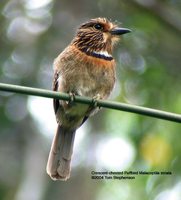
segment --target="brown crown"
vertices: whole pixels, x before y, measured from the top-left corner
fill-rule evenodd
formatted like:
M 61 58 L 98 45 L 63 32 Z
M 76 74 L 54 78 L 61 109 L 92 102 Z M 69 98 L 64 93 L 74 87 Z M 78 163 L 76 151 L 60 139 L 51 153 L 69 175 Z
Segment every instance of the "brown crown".
M 76 35 L 72 42 L 73 46 L 74 45 L 80 50 L 86 53 L 98 52 L 102 51 L 106 51 L 110 54 L 112 53 L 112 49 L 114 42 L 120 37 L 110 34 L 110 32 L 112 29 L 117 27 L 118 26 L 114 24 L 105 18 L 95 18 L 97 19 L 92 19 L 89 21 L 85 23 L 84 23 L 79 27 Z

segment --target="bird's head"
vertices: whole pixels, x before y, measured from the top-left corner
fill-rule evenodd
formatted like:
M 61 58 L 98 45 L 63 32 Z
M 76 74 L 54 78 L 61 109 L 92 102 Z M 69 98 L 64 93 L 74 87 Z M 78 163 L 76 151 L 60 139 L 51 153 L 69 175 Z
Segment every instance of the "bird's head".
M 78 49 L 88 54 L 96 53 L 100 54 L 111 55 L 114 44 L 120 39 L 120 36 L 126 33 L 129 33 L 131 30 L 125 28 L 121 28 L 116 25 L 105 18 L 96 18 L 84 23 L 79 27 L 76 35 L 72 42 Z

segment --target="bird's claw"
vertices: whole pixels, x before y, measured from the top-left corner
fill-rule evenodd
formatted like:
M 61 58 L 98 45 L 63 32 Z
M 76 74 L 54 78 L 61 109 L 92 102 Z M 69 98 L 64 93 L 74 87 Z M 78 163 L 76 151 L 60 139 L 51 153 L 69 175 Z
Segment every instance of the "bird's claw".
M 100 94 L 95 95 L 92 99 L 92 101 L 93 107 L 97 107 L 98 102 L 97 101 L 101 99 L 101 98 Z
M 75 100 L 75 93 L 69 92 L 69 96 L 70 98 L 69 103 L 73 103 Z

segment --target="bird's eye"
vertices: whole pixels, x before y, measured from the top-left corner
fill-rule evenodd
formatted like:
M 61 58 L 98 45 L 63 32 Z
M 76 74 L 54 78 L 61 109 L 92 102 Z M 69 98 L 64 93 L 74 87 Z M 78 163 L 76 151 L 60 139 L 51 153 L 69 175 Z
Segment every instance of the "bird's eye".
M 103 30 L 103 26 L 100 24 L 95 24 L 94 27 L 96 30 Z

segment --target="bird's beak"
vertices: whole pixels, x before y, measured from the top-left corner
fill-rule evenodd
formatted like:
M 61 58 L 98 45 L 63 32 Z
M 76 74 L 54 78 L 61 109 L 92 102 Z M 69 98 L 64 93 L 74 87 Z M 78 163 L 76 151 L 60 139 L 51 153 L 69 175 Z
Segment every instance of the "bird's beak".
M 131 30 L 126 28 L 115 28 L 113 29 L 109 32 L 113 35 L 121 35 L 131 32 Z

